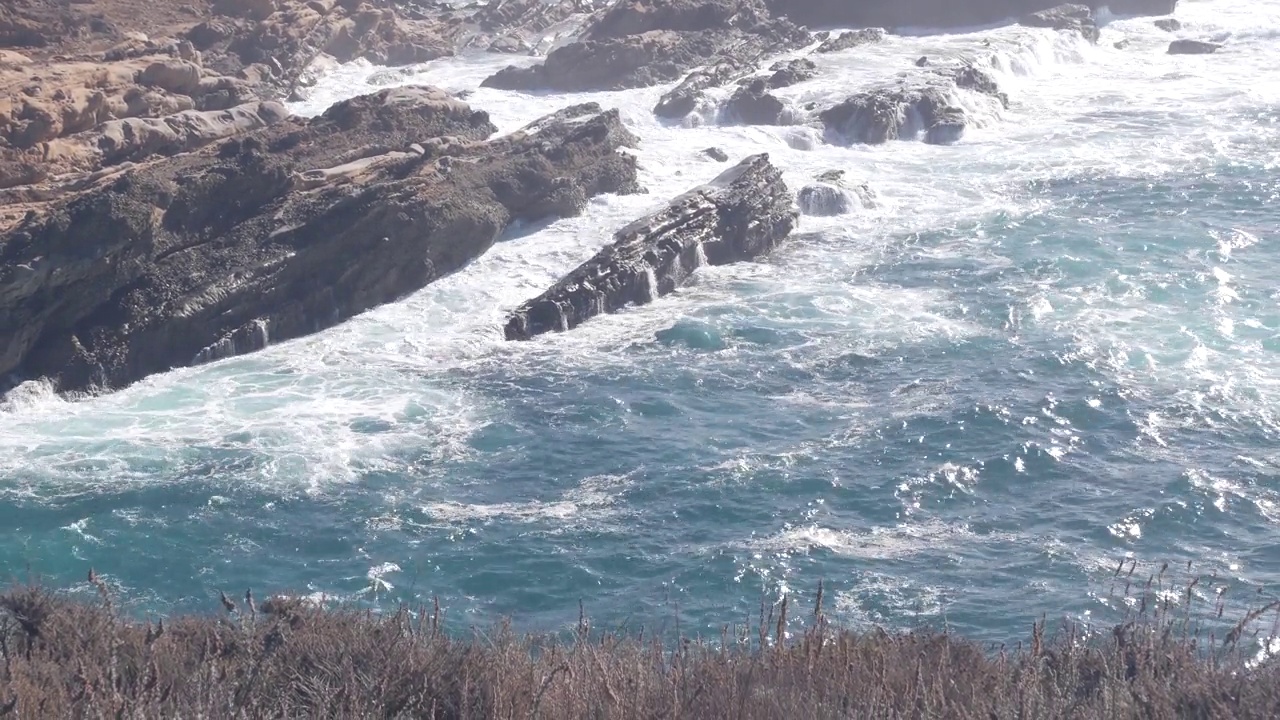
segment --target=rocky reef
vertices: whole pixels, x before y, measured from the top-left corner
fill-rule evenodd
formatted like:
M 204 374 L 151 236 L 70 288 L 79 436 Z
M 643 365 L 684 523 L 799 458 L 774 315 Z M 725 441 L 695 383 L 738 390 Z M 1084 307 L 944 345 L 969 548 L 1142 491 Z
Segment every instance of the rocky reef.
M 791 192 L 765 153 L 747 158 L 712 181 L 673 200 L 667 207 L 616 232 L 613 242 L 546 292 L 515 310 L 504 330 L 507 340 L 526 340 L 547 332 L 571 330 L 594 316 L 613 312 L 629 304 L 643 304 L 674 291 L 700 266 L 720 265 L 754 259 L 768 253 L 792 232 L 798 219 Z
M 503 138 L 485 140 L 494 130 L 486 115 L 434 88 L 394 89 L 340 103 L 313 121 L 291 119 L 199 151 L 101 178 L 71 197 L 27 218 L 0 239 L 0 336 L 6 337 L 0 372 L 52 378 L 62 391 L 119 387 L 156 372 L 259 349 L 268 342 L 313 333 L 376 306 L 397 299 L 462 266 L 486 251 L 512 222 L 577 214 L 593 194 L 636 191 L 634 158 L 617 151 L 635 141 L 614 113 L 591 105 L 569 108 Z

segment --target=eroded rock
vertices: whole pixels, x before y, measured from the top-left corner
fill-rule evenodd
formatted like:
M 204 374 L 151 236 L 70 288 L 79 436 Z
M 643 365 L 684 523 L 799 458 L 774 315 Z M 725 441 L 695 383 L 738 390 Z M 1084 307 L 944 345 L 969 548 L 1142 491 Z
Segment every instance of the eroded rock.
M 616 232 L 614 242 L 540 296 L 527 302 L 513 313 L 504 330 L 507 340 L 526 340 L 548 332 L 570 330 L 593 317 L 617 311 L 628 304 L 646 304 L 677 289 L 698 267 L 752 260 L 772 251 L 795 228 L 798 218 L 791 195 L 778 171 L 764 154 L 749 157 L 714 180 L 673 200 L 667 207 Z
M 61 391 L 120 387 L 153 373 L 258 349 L 267 343 L 312 333 L 406 294 L 458 269 L 487 250 L 510 223 L 580 212 L 591 195 L 637 191 L 635 160 L 618 149 L 637 140 L 621 124 L 616 113 L 591 105 L 572 107 L 499 139 L 485 139 L 495 130 L 485 115 L 433 88 L 399 88 L 341 103 L 311 122 L 293 118 L 184 155 L 103 176 L 0 235 L 0 335 L 7 339 L 0 351 L 0 374 L 52 378 Z

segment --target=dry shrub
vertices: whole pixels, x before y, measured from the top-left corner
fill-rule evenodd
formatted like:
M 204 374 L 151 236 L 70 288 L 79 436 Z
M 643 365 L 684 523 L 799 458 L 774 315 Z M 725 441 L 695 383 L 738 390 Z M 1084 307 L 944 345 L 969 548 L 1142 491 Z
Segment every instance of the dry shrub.
M 818 602 L 800 623 L 788 621 L 788 600 L 768 609 L 751 631 L 726 628 L 718 642 L 595 633 L 583 617 L 572 638 L 521 636 L 506 626 L 460 638 L 443 632 L 439 606 L 384 615 L 350 609 L 323 609 L 298 600 L 270 599 L 257 609 L 249 596 L 238 604 L 223 597 L 225 612 L 219 616 L 173 618 L 162 624 L 125 619 L 114 609 L 105 586 L 91 575 L 102 601 L 89 604 L 28 584 L 0 593 L 0 718 L 109 717 L 672 718 L 1280 718 L 1280 673 L 1274 663 L 1249 664 L 1244 639 L 1275 606 L 1262 604 L 1219 638 L 1194 623 L 1190 609 L 1200 579 L 1192 580 L 1183 595 L 1163 591 L 1164 573 L 1134 591 L 1131 565 L 1128 576 L 1116 571 L 1132 611 L 1125 622 L 1103 633 L 1071 623 L 1049 636 L 1043 621 L 1035 623 L 1030 642 L 1016 649 L 987 649 L 946 632 L 858 633 L 830 626 Z M 787 640 L 785 628 L 802 624 L 803 629 Z

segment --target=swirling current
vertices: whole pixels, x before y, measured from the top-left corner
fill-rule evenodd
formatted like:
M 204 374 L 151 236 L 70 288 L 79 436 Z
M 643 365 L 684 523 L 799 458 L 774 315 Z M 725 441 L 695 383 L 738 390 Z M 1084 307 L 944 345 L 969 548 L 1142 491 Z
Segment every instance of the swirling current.
M 1110 21 L 1096 47 L 1065 33 L 1016 27 L 890 38 L 881 44 L 817 57 L 819 76 L 778 93 L 791 104 L 832 103 L 923 55 L 971 55 L 992 69 L 1012 101 L 1006 110 L 972 98 L 979 126 L 953 147 L 905 141 L 850 148 L 826 142 L 814 128 L 661 123 L 650 111 L 665 88 L 577 95 L 529 95 L 478 88 L 481 79 L 511 58 L 473 55 L 419 66 L 393 80 L 466 91 L 505 133 L 573 101 L 616 107 L 642 142 L 637 151 L 647 195 L 596 198 L 583 216 L 518 230 L 466 270 L 325 333 L 222 362 L 154 377 L 115 394 L 67 402 L 35 382 L 10 393 L 0 410 L 0 567 L 70 586 L 92 566 L 138 608 L 159 613 L 208 608 L 219 590 L 278 590 L 386 605 L 435 597 L 464 625 L 511 617 L 524 629 L 554 629 L 576 620 L 579 600 L 600 625 L 680 623 L 698 633 L 745 620 L 767 595 L 811 600 L 820 580 L 842 622 L 901 628 L 934 621 L 988 641 L 1020 638 L 1034 617 L 1114 615 L 1106 584 L 1119 558 L 1194 564 L 1246 589 L 1280 584 L 1280 130 L 1280 1 L 1184 0 L 1177 12 L 1187 34 L 1225 42 L 1213 56 L 1168 56 L 1169 35 L 1144 18 Z M 698 270 L 692 284 L 659 301 L 524 344 L 502 341 L 504 315 L 599 249 L 617 228 L 723 169 L 699 152 L 710 145 L 736 156 L 768 151 L 794 190 L 820 172 L 838 168 L 872 188 L 876 206 L 835 218 L 803 217 L 799 232 L 764 262 Z M 356 63 L 330 71 L 294 110 L 307 115 L 387 81 L 377 67 Z

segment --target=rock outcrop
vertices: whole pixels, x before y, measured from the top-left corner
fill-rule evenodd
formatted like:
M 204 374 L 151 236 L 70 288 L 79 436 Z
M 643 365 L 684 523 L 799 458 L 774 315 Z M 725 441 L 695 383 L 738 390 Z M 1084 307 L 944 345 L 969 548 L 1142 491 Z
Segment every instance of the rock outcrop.
M 853 95 L 841 103 L 820 113 L 819 117 L 832 139 L 841 142 L 876 144 L 898 139 L 921 139 L 930 144 L 948 144 L 958 141 L 973 120 L 958 101 L 957 90 L 964 89 L 985 97 L 992 103 L 1007 107 L 1009 98 L 1000 91 L 991 74 L 971 65 L 956 68 L 931 70 Z
M 539 297 L 529 301 L 514 312 L 504 330 L 507 340 L 526 340 L 551 331 L 567 331 L 595 316 L 613 312 L 629 304 L 643 304 L 672 292 L 702 265 L 719 265 L 754 259 L 774 249 L 794 228 L 798 219 L 791 194 L 778 171 L 764 154 L 749 157 L 708 184 L 676 198 L 667 207 L 616 232 L 614 242 Z
M 849 0 L 768 0 L 769 9 L 777 16 L 786 16 L 796 23 L 813 27 L 951 28 L 1003 22 L 1053 8 L 1062 0 L 894 0 L 890 2 L 853 2 Z M 1177 0 L 1089 0 L 1088 6 L 1095 10 L 1106 5 L 1116 15 L 1168 15 L 1174 11 Z
M 696 67 L 728 63 L 741 68 L 752 67 L 762 56 L 805 45 L 810 35 L 787 20 L 771 19 L 761 0 L 635 0 L 631 2 L 619 2 L 603 13 L 578 41 L 556 48 L 539 64 L 528 67 L 510 66 L 483 81 L 484 86 L 512 90 L 552 90 L 568 92 L 628 89 L 675 81 Z
M 882 28 L 866 28 L 858 30 L 847 31 L 833 37 L 828 35 L 815 51 L 822 54 L 843 51 L 866 45 L 882 42 L 888 33 Z
M 1097 43 L 1100 38 L 1101 33 L 1090 7 L 1082 4 L 1064 4 L 1053 8 L 1029 14 L 1020 20 L 1021 25 L 1032 27 L 1048 28 L 1061 31 L 1068 31 L 1077 33 L 1090 42 Z
M 636 141 L 613 113 L 592 105 L 569 108 L 508 136 L 487 140 L 494 128 L 486 115 L 433 88 L 400 88 L 341 102 L 313 121 L 291 119 L 216 143 L 202 150 L 85 179 L 81 186 L 0 236 L 0 376 L 50 377 L 62 391 L 119 387 L 156 372 L 259 349 L 267 343 L 312 333 L 413 291 L 461 267 L 488 249 L 510 223 L 579 213 L 593 194 L 637 191 L 634 159 L 618 150 Z

